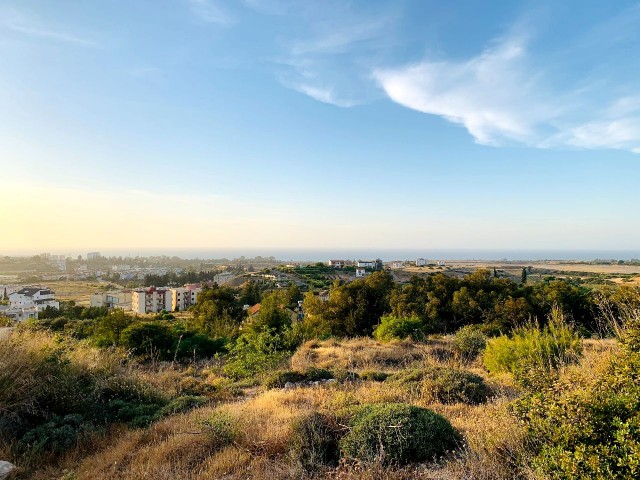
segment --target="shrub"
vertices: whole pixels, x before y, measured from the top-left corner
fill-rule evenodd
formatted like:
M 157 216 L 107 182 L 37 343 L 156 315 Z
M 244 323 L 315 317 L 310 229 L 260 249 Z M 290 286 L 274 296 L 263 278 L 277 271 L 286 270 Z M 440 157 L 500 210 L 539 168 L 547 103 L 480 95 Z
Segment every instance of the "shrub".
M 415 317 L 405 317 L 383 316 L 379 324 L 374 331 L 373 335 L 376 340 L 384 342 L 396 339 L 401 339 L 410 338 L 416 341 L 420 341 L 424 339 L 424 326 L 423 321 Z
M 482 377 L 462 369 L 447 367 L 437 367 L 433 366 L 422 369 L 415 369 L 402 371 L 393 375 L 390 380 L 396 383 L 401 387 L 415 394 L 420 394 L 428 401 L 438 401 L 444 403 L 454 403 L 459 402 L 471 404 L 478 404 L 486 401 L 489 394 L 489 390 Z
M 265 387 L 270 388 L 283 388 L 287 382 L 295 383 L 301 382 L 306 379 L 302 373 L 295 371 L 278 371 L 268 376 L 264 383 Z
M 48 422 L 28 431 L 20 440 L 18 444 L 18 449 L 23 452 L 28 452 L 32 454 L 37 454 L 45 451 L 49 451 L 55 453 L 61 453 L 76 445 L 80 434 L 90 429 L 87 424 L 83 422 L 83 418 L 79 413 L 62 417 L 55 416 Z
M 333 373 L 329 370 L 320 368 L 311 367 L 304 371 L 304 376 L 307 381 L 315 381 L 333 379 L 334 377 Z
M 406 464 L 410 462 L 420 462 L 434 459 L 457 447 L 462 439 L 445 418 L 427 409 L 400 403 L 362 405 L 353 411 L 349 431 L 339 442 L 340 449 L 347 457 L 367 462 L 380 462 L 384 464 Z
M 315 368 L 308 368 L 304 373 L 289 370 L 276 372 L 268 376 L 264 383 L 267 388 L 283 388 L 288 383 L 313 382 L 322 380 L 326 380 L 334 378 L 333 374 L 330 370 Z
M 637 479 L 640 472 L 640 347 L 634 340 L 638 338 L 640 329 L 630 321 L 622 338 L 622 350 L 608 360 L 599 376 L 589 382 L 566 375 L 555 382 L 551 388 L 528 393 L 513 404 L 513 411 L 525 425 L 534 456 L 530 463 L 547 478 L 574 480 L 591 478 L 598 479 Z M 640 320 L 640 310 L 635 313 L 636 320 Z
M 235 344 L 230 350 L 227 362 L 224 368 L 225 375 L 237 379 L 249 377 L 277 368 L 289 355 L 288 351 L 284 350 L 283 337 L 272 330 L 264 330 L 260 332 L 250 332 L 242 335 L 237 339 Z
M 453 339 L 453 350 L 457 357 L 464 361 L 471 361 L 475 359 L 486 346 L 486 337 L 479 327 L 474 325 L 467 325 L 457 331 Z
M 511 337 L 502 336 L 489 340 L 483 358 L 485 367 L 491 372 L 511 372 L 519 383 L 528 388 L 537 388 L 548 386 L 557 376 L 557 371 L 560 367 L 578 360 L 582 353 L 582 343 L 580 337 L 572 327 L 565 323 L 562 314 L 555 309 L 549 322 L 543 329 L 536 324 L 531 324 L 514 330 Z
M 227 413 L 217 412 L 216 415 L 208 419 L 201 424 L 209 441 L 214 448 L 221 448 L 230 444 L 235 441 L 239 434 L 239 428 L 236 419 Z
M 388 373 L 377 371 L 368 370 L 360 373 L 360 378 L 363 380 L 367 380 L 371 381 L 382 382 L 386 380 L 390 376 Z
M 360 376 L 356 372 L 345 370 L 339 369 L 334 372 L 334 377 L 337 381 L 341 383 L 348 382 L 353 382 L 359 380 Z
M 194 396 L 189 395 L 178 397 L 172 400 L 158 411 L 158 416 L 160 417 L 188 411 L 203 405 L 209 402 L 209 398 L 205 396 Z
M 445 403 L 455 403 L 460 402 L 470 404 L 476 404 L 486 402 L 489 392 L 489 390 L 482 377 L 467 371 L 459 369 L 446 367 L 434 367 L 426 370 L 425 374 L 425 378 L 422 384 L 422 390 L 423 396 L 432 401 L 435 400 Z
M 294 461 L 307 471 L 317 471 L 319 466 L 330 465 L 336 465 L 339 458 L 339 450 L 338 446 L 340 427 L 329 417 L 317 412 L 312 412 L 293 422 L 292 434 L 290 438 L 290 453 Z

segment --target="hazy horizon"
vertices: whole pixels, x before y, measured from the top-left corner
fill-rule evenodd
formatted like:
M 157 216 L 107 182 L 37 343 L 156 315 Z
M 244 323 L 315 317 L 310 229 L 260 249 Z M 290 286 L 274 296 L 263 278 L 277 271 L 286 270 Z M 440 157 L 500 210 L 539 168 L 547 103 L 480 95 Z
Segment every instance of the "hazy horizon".
M 55 255 L 66 255 L 74 258 L 81 254 L 84 259 L 89 251 L 99 251 L 104 257 L 129 257 L 174 256 L 186 259 L 236 259 L 241 257 L 252 258 L 259 256 L 266 258 L 272 256 L 281 261 L 325 261 L 331 259 L 371 259 L 380 258 L 384 261 L 399 260 L 414 260 L 418 258 L 424 258 L 432 260 L 527 261 L 556 260 L 579 261 L 608 260 L 623 260 L 640 259 L 640 250 L 566 250 L 488 249 L 446 249 L 442 248 L 408 249 L 369 248 L 355 249 L 323 249 L 317 248 L 299 249 L 262 249 L 258 248 L 238 249 L 202 249 L 117 249 L 65 251 L 46 251 L 0 252 L 0 256 L 30 256 L 48 253 Z

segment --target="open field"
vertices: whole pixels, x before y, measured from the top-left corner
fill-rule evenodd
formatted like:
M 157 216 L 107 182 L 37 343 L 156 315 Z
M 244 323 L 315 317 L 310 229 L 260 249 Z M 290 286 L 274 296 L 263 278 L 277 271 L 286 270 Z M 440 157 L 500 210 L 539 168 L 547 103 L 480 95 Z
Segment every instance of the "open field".
M 42 283 L 54 291 L 58 301 L 75 301 L 77 305 L 89 306 L 90 302 L 90 295 L 97 292 L 102 292 L 116 288 L 121 288 L 109 282 L 85 281 L 47 281 Z

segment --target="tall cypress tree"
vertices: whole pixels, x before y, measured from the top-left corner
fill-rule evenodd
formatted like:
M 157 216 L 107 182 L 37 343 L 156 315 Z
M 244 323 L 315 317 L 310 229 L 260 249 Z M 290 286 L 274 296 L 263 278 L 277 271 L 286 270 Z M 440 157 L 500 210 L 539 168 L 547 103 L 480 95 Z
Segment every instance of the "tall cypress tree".
M 524 284 L 527 282 L 527 272 L 526 268 L 523 267 L 521 277 L 521 283 Z

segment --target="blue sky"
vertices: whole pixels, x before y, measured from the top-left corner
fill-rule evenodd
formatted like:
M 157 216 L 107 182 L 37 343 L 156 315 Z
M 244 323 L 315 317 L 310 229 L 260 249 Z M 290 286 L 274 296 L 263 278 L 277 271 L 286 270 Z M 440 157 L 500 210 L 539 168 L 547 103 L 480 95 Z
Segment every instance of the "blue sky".
M 6 0 L 0 4 L 0 181 L 9 225 L 0 244 L 0 253 L 101 248 L 381 248 L 638 249 L 640 193 L 640 2 L 386 1 L 187 0 L 139 1 Z

